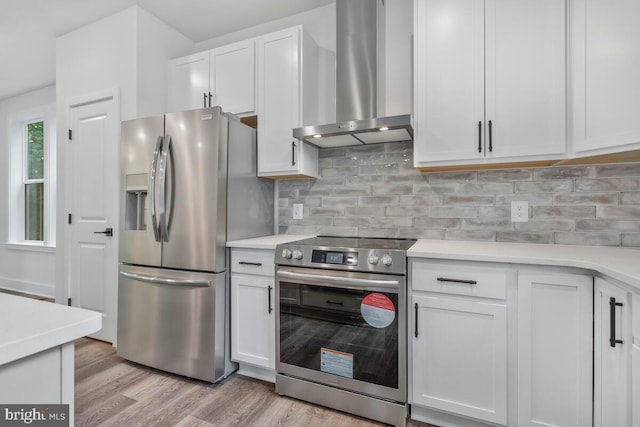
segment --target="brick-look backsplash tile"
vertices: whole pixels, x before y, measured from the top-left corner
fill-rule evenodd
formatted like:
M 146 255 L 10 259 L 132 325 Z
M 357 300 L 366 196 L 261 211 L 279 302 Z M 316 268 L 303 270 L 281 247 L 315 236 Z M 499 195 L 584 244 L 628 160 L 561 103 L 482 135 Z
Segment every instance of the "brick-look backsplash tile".
M 598 245 L 640 247 L 640 163 L 515 169 L 422 173 L 413 168 L 412 142 L 360 146 L 320 149 L 320 178 L 312 180 L 285 180 L 278 183 L 279 196 L 278 205 L 280 232 L 292 234 L 316 234 L 346 236 L 391 237 L 540 243 L 545 244 Z M 510 205 L 512 201 L 529 201 L 529 222 L 512 223 L 510 219 Z M 295 221 L 291 218 L 293 203 L 304 203 L 304 219 Z

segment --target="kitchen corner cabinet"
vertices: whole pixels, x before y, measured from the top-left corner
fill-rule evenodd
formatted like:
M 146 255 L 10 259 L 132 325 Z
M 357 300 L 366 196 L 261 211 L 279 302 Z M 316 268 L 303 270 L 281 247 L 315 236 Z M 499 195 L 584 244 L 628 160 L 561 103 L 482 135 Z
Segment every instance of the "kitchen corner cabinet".
M 456 165 L 549 160 L 566 157 L 565 105 L 566 3 L 560 0 L 530 0 L 518 2 L 507 0 L 426 0 L 414 2 L 414 165 L 418 168 Z
M 600 278 L 595 278 L 594 307 L 594 427 L 623 426 L 631 425 L 632 408 L 631 401 L 632 376 L 630 371 L 632 354 L 634 345 L 631 332 L 631 294 L 627 291 L 613 283 Z M 634 418 L 634 425 L 638 425 L 640 420 Z
M 574 153 L 578 156 L 603 154 L 640 149 L 640 121 L 637 116 L 640 111 L 640 54 L 640 27 L 636 19 L 640 14 L 640 3 L 636 0 L 616 0 L 614 8 L 611 3 L 585 0 L 571 0 L 572 18 L 571 61 L 573 122 L 571 127 Z
M 241 374 L 267 381 L 275 382 L 275 295 L 274 262 L 275 254 L 274 250 L 231 249 L 231 358 L 240 365 L 239 370 Z
M 261 36 L 256 39 L 257 60 L 257 72 L 258 156 L 258 176 L 274 178 L 318 177 L 318 149 L 312 145 L 293 138 L 292 133 L 294 128 L 317 123 L 318 49 L 317 45 L 303 30 L 301 26 L 291 28 Z
M 235 114 L 246 115 L 255 114 L 255 55 L 254 38 L 236 43 L 169 61 L 168 78 L 169 82 L 168 99 L 168 111 L 181 111 L 216 106 L 221 106 L 223 111 Z
M 410 265 L 410 280 L 412 287 L 413 326 L 410 337 L 411 341 L 409 402 L 412 406 L 412 418 L 441 425 L 438 420 L 423 414 L 421 408 L 432 409 L 501 425 L 507 425 L 507 334 L 506 271 L 474 264 L 440 263 L 424 260 L 411 260 Z
M 640 427 L 640 294 L 636 294 L 634 293 L 632 297 L 632 338 L 631 355 L 632 361 L 631 365 L 632 373 L 632 392 L 631 390 L 632 400 L 631 404 L 632 410 L 632 427 Z
M 517 335 L 518 349 L 517 353 L 518 367 L 518 426 L 592 426 L 592 357 L 592 298 L 593 280 L 591 276 L 568 274 L 547 274 L 540 272 L 528 272 L 518 271 L 518 318 Z

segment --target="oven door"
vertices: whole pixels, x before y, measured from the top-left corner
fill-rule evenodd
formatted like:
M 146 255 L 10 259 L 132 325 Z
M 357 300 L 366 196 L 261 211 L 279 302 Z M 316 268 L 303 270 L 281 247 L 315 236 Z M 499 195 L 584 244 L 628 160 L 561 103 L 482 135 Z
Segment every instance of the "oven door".
M 278 373 L 316 382 L 399 402 L 406 402 L 406 285 L 404 276 L 400 276 L 278 266 L 276 270 L 276 348 L 277 356 L 276 369 Z

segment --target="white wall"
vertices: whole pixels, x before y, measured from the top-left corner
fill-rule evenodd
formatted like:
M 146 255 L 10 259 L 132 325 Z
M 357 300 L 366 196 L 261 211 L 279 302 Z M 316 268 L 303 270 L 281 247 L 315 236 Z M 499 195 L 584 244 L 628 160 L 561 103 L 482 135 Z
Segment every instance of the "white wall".
M 78 29 L 56 39 L 56 108 L 58 132 L 58 141 L 66 141 L 68 104 L 75 98 L 115 89 L 119 90 L 121 107 L 120 114 L 121 120 L 129 120 L 143 116 L 165 113 L 167 104 L 167 60 L 193 52 L 193 42 L 136 5 L 123 11 Z M 59 150 L 57 166 L 59 173 L 58 179 L 57 212 L 59 219 L 57 228 L 56 301 L 64 301 L 68 296 L 65 255 L 67 240 L 65 233 L 67 229 L 65 221 L 66 216 L 65 195 L 68 184 L 65 180 L 65 150 Z
M 143 117 L 165 113 L 167 109 L 168 81 L 168 71 L 167 60 L 192 53 L 194 46 L 192 41 L 143 9 L 138 9 L 137 20 L 137 113 L 136 117 Z
M 317 44 L 321 47 L 335 52 L 336 31 L 335 22 L 335 4 L 328 5 L 305 12 L 269 22 L 200 42 L 195 44 L 195 52 L 211 49 L 258 36 L 298 25 L 303 25 L 306 31 L 313 37 Z
M 386 94 L 386 108 L 385 115 L 389 116 L 412 113 L 413 105 L 413 0 L 393 0 L 385 2 L 386 14 Z
M 55 251 L 45 251 L 36 249 L 26 250 L 21 250 L 6 244 L 9 239 L 9 196 L 10 128 L 9 123 L 12 116 L 33 110 L 35 108 L 55 102 L 55 87 L 53 85 L 17 96 L 0 101 L 0 171 L 0 200 L 5 201 L 0 212 L 0 287 L 25 292 L 38 294 L 53 297 L 55 290 L 54 278 L 55 274 Z

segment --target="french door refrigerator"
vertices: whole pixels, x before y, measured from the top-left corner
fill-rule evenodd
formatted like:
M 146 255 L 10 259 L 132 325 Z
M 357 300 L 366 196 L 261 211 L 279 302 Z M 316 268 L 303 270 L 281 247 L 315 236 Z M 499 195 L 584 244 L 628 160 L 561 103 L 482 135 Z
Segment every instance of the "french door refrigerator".
M 255 130 L 243 124 L 234 116 L 223 113 L 219 106 L 122 122 L 121 169 L 121 205 L 118 301 L 117 353 L 126 359 L 159 369 L 211 382 L 217 382 L 231 373 L 235 368 L 230 360 L 229 291 L 227 241 L 273 234 L 273 183 L 256 176 L 256 141 Z

